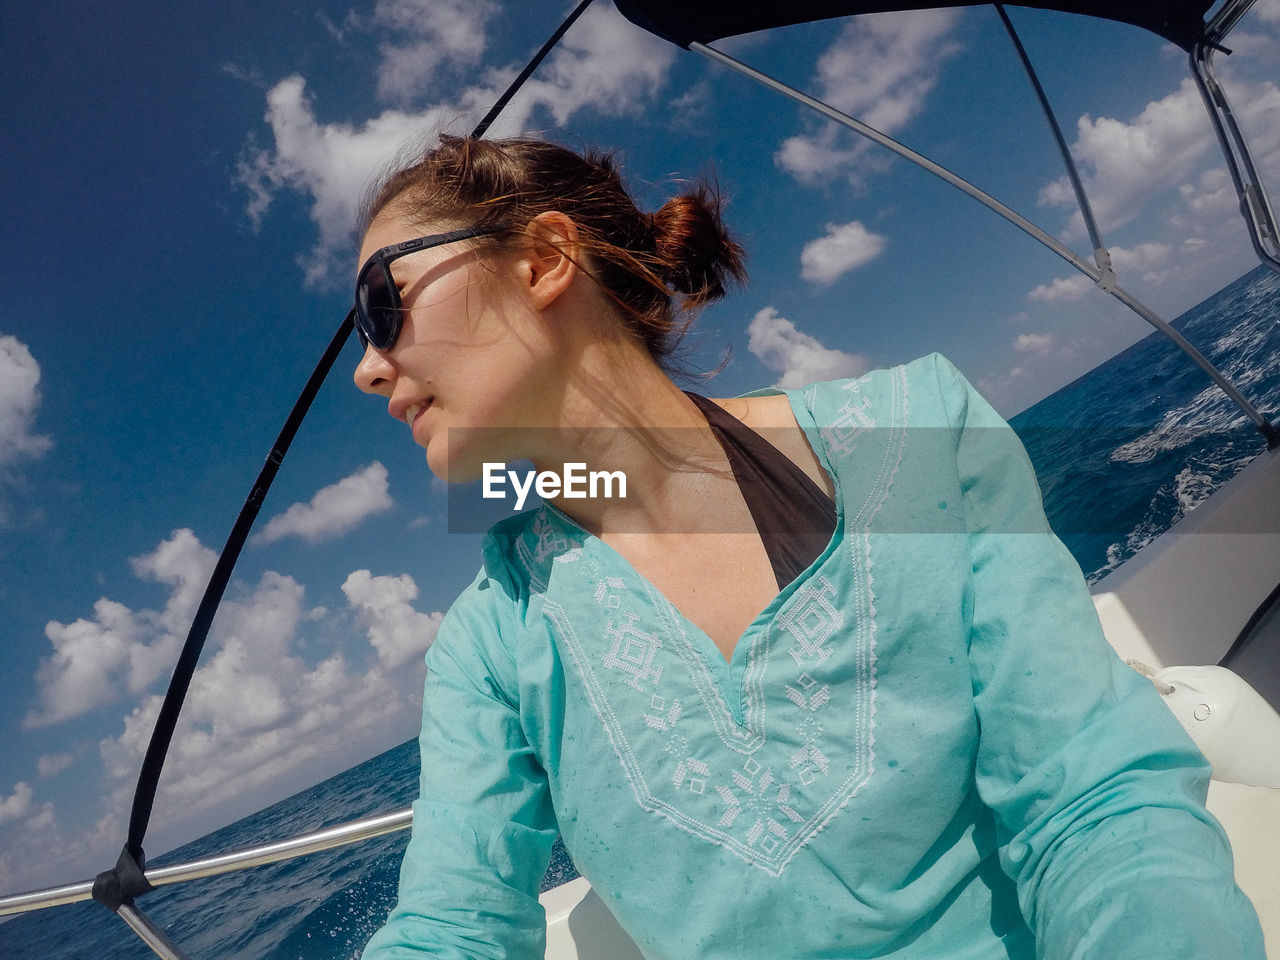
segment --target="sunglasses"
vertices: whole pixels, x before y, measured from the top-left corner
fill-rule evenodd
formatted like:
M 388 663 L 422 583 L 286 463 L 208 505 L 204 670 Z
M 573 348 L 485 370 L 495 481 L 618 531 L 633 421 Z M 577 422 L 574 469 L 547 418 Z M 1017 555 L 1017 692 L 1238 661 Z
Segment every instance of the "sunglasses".
M 429 235 L 383 247 L 370 256 L 359 272 L 356 283 L 354 317 L 355 325 L 362 347 L 372 346 L 379 351 L 391 350 L 398 338 L 403 322 L 403 307 L 399 289 L 389 269 L 390 263 L 401 257 L 430 248 L 499 232 L 508 229 L 503 225 L 490 224 L 470 227 L 439 234 Z

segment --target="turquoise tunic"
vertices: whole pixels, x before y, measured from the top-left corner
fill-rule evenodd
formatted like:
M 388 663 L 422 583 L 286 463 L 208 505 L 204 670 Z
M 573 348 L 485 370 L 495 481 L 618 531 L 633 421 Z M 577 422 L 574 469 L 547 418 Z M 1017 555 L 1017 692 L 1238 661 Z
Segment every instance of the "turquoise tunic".
M 1209 767 L 1148 682 L 1119 662 L 1103 637 L 1079 568 L 1047 527 L 1032 469 L 1014 434 L 949 363 L 935 355 L 898 368 L 787 393 L 797 420 L 837 488 L 838 529 L 824 553 L 760 613 L 741 638 L 730 661 L 619 555 L 554 509 L 542 508 L 495 527 L 486 540 L 482 573 L 450 610 L 427 657 L 421 787 L 397 905 L 364 957 L 542 957 L 544 917 L 535 894 L 557 831 L 579 867 L 646 955 L 653 958 L 1099 958 L 1263 958 L 1261 935 L 1252 907 L 1235 886 L 1226 838 L 1203 806 Z

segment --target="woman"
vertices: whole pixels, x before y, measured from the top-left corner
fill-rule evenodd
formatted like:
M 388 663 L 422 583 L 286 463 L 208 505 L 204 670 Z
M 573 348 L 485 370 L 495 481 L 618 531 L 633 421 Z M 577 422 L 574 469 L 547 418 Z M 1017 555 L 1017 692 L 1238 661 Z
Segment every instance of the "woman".
M 389 180 L 371 206 L 356 293 L 365 352 L 355 380 L 407 423 L 438 477 L 475 480 L 489 464 L 528 459 L 543 473 L 574 464 L 626 474 L 626 498 L 549 497 L 549 505 L 498 524 L 485 540 L 482 572 L 450 611 L 427 658 L 421 789 L 397 907 L 364 956 L 541 957 L 544 920 L 535 895 L 555 834 L 648 957 L 1262 957 L 1257 918 L 1231 879 L 1230 849 L 1202 805 L 1208 767 L 1147 682 L 1119 663 L 1103 638 L 1078 569 L 1046 526 L 1031 468 L 1012 433 L 954 369 L 937 355 L 859 379 L 713 402 L 681 392 L 662 370 L 686 311 L 718 297 L 743 267 L 708 192 L 676 197 L 650 218 L 634 208 L 609 160 L 537 142 L 450 139 Z

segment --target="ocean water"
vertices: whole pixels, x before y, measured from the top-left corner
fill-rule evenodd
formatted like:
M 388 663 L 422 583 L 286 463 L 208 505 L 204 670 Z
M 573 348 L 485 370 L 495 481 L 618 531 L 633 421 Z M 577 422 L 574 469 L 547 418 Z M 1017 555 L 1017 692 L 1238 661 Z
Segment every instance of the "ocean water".
M 1154 334 L 1013 419 L 1035 464 L 1051 522 L 1091 580 L 1098 580 L 1171 525 L 1266 447 L 1260 435 L 1191 362 Z M 356 957 L 394 900 L 398 863 L 408 835 L 401 833 L 283 863 L 163 888 L 145 897 L 139 905 L 195 960 L 345 960 Z M 416 742 L 411 741 L 154 861 L 155 865 L 185 861 L 297 835 L 319 827 L 407 807 L 415 796 L 418 768 Z M 1175 322 L 1274 422 L 1280 412 L 1280 277 L 1260 267 L 1205 301 Z M 41 911 L 0 924 L 0 957 L 11 960 L 140 960 L 153 956 L 121 921 L 93 902 Z M 559 853 L 544 884 L 550 886 L 572 877 L 572 865 Z
M 1257 428 L 1196 365 L 1163 336 L 1155 332 L 1011 420 L 1034 463 L 1051 525 L 1071 551 L 1091 583 L 1113 570 L 1196 506 L 1266 448 Z M 1260 266 L 1178 318 L 1173 325 L 1193 344 L 1274 424 L 1280 411 L 1280 275 Z

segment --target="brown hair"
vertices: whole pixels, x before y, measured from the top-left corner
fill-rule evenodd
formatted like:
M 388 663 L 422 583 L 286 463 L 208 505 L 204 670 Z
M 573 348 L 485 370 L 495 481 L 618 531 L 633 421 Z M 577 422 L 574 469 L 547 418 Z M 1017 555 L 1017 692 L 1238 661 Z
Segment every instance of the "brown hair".
M 385 180 L 366 205 L 362 222 L 364 227 L 393 202 L 413 218 L 454 220 L 462 225 L 505 224 L 519 230 L 540 213 L 558 210 L 574 220 L 589 260 L 581 265 L 619 307 L 624 321 L 643 341 L 657 360 L 668 357 L 688 325 L 692 311 L 724 295 L 728 282 L 745 280 L 744 253 L 721 222 L 719 196 L 704 184 L 669 200 L 652 216 L 641 212 L 627 192 L 611 155 L 590 150 L 582 156 L 556 144 L 532 139 L 489 140 L 442 136 L 438 145 Z

